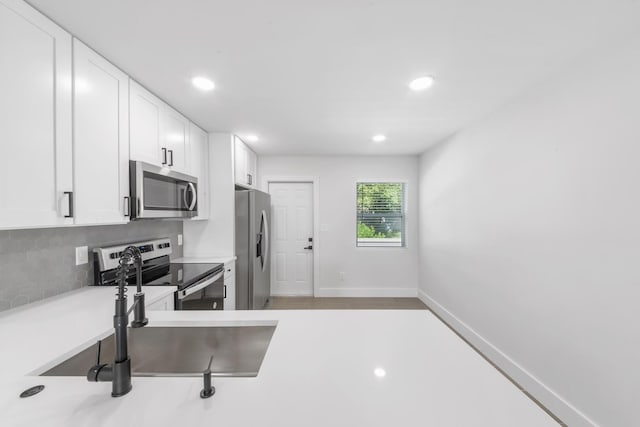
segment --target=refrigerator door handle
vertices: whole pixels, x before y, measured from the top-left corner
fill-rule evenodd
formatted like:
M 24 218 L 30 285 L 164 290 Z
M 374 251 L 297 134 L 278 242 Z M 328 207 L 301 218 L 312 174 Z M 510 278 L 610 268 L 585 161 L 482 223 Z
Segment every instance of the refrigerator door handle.
M 261 231 L 256 234 L 256 257 L 258 258 L 262 258 L 262 247 L 263 235 L 262 231 Z
M 264 271 L 267 267 L 269 248 L 269 238 L 270 238 L 269 234 L 267 213 L 263 209 L 262 213 L 261 224 L 261 234 L 263 238 L 261 242 L 263 246 L 261 253 L 262 259 L 261 258 L 262 264 L 262 271 Z

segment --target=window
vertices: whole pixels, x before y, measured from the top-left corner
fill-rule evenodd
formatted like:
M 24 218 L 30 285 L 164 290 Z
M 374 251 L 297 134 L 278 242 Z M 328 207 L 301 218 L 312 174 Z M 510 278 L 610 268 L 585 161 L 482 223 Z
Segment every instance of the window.
M 358 182 L 357 187 L 357 238 L 356 242 L 358 247 L 405 247 L 405 184 L 389 182 Z

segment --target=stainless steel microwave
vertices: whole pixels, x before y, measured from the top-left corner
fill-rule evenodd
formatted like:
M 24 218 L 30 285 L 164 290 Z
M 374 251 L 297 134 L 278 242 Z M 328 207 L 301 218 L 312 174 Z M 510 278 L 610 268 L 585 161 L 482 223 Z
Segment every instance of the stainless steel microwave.
M 197 216 L 198 188 L 197 178 L 192 176 L 173 171 L 164 167 L 160 167 L 139 161 L 130 161 L 130 175 L 131 219 L 160 218 L 187 218 Z

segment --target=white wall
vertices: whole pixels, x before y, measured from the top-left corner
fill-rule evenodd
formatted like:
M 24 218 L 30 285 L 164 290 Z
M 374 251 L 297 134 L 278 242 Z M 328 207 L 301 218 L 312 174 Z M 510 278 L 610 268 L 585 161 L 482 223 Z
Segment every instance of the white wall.
M 420 281 L 421 297 L 571 426 L 594 425 L 611 427 L 639 425 L 640 375 L 640 40 L 636 39 L 587 59 L 551 79 L 496 114 L 424 154 L 420 161 Z
M 261 188 L 266 191 L 266 180 L 269 176 L 290 177 L 317 177 L 319 181 L 319 222 L 321 226 L 320 236 L 315 236 L 314 247 L 320 251 L 319 267 L 320 293 L 315 296 L 416 296 L 418 279 L 418 259 L 417 188 L 418 158 L 414 156 L 384 157 L 307 157 L 267 156 L 258 159 Z M 356 181 L 373 179 L 407 181 L 406 248 L 356 248 Z M 345 272 L 345 281 L 340 281 L 339 272 Z

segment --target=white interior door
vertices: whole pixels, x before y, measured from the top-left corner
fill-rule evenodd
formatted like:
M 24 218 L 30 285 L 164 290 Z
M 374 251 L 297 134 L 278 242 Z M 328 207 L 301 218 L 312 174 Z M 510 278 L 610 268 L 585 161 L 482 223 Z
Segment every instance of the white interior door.
M 313 183 L 269 183 L 269 190 L 272 205 L 271 282 L 272 295 L 307 296 L 313 296 L 313 242 L 308 240 L 313 238 Z

